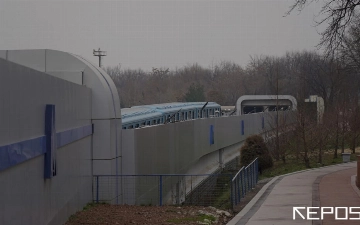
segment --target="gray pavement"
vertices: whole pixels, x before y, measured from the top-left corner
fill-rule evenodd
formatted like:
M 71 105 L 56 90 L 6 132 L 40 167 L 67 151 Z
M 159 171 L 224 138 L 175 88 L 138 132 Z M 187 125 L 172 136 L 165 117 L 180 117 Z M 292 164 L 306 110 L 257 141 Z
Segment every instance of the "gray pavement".
M 293 218 L 293 207 L 305 207 L 320 206 L 320 195 L 319 188 L 322 178 L 327 175 L 331 174 L 335 172 L 348 170 L 356 167 L 356 162 L 351 162 L 331 166 L 297 172 L 276 177 L 264 186 L 246 207 L 229 222 L 228 225 L 280 225 L 303 224 L 311 225 L 316 223 L 321 224 L 320 221 L 304 220 L 298 216 L 294 221 Z M 344 184 L 330 185 L 327 189 L 335 188 L 341 191 L 342 185 L 346 185 L 351 186 L 351 176 Z M 356 192 L 354 185 L 352 191 Z M 351 173 L 357 173 L 354 169 Z M 359 200 L 360 198 L 357 194 L 357 200 Z M 306 214 L 304 210 L 300 211 L 305 214 Z M 350 176 L 348 171 L 346 176 Z M 356 222 L 360 225 L 360 220 Z M 335 179 L 333 182 L 337 182 Z

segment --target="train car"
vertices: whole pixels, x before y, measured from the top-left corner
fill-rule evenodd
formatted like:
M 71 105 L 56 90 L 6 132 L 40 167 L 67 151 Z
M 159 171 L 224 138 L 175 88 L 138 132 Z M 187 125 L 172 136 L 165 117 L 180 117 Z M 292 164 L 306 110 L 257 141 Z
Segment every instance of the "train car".
M 176 102 L 174 103 L 169 103 L 149 105 L 138 106 L 134 106 L 130 108 L 121 109 L 122 119 L 122 128 L 125 129 L 139 128 L 141 127 L 182 121 L 201 118 L 217 117 L 221 116 L 221 110 L 220 105 L 214 102 Z
M 135 108 L 127 108 L 121 109 L 122 121 L 122 128 L 125 129 L 139 128 L 140 127 L 153 125 L 158 124 L 164 123 L 162 113 L 155 110 L 144 107 L 137 107 Z

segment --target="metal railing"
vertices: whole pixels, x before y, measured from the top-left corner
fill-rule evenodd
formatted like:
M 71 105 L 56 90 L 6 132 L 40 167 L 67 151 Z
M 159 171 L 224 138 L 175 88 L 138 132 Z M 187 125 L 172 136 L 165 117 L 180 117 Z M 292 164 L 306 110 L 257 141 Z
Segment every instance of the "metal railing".
M 233 208 L 240 203 L 240 200 L 245 197 L 246 193 L 248 192 L 255 187 L 258 181 L 258 158 L 254 159 L 249 165 L 245 167 L 243 166 L 237 173 L 234 177 L 231 182 L 231 196 L 232 204 Z
M 144 175 L 98 175 L 94 176 L 93 183 L 94 190 L 93 195 L 94 202 L 106 202 L 114 204 L 145 205 L 171 205 L 182 204 L 191 205 L 212 206 L 224 208 L 233 208 L 239 204 L 241 198 L 243 198 L 248 191 L 256 186 L 258 179 L 258 160 L 256 159 L 246 167 L 242 167 L 236 174 L 227 172 L 221 174 L 221 169 L 216 170 L 213 174 L 196 174 L 192 175 L 184 174 L 166 174 Z M 225 166 L 233 169 L 234 162 Z
M 208 206 L 213 205 L 226 188 L 230 190 L 230 183 L 232 178 L 231 174 L 218 174 L 198 174 L 194 175 L 176 174 L 140 175 L 100 175 L 94 176 L 93 184 L 94 190 L 93 196 L 94 202 L 106 202 L 114 204 L 145 205 L 170 205 L 177 204 L 200 205 Z M 118 192 L 116 190 L 116 182 L 120 183 Z

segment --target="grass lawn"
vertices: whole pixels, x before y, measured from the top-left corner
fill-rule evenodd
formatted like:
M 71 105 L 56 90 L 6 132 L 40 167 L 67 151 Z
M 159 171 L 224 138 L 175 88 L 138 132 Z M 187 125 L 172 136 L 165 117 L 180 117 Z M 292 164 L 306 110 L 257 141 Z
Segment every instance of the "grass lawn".
M 260 175 L 259 179 L 263 179 L 294 172 L 302 170 L 309 169 L 305 165 L 303 161 L 300 160 L 302 159 L 297 160 L 294 158 L 288 158 L 285 164 L 281 161 L 274 161 L 274 163 L 273 167 L 263 171 L 264 172 Z M 341 153 L 338 154 L 338 158 L 334 159 L 333 156 L 333 152 L 327 152 L 323 154 L 323 159 L 322 164 L 318 163 L 315 156 L 311 161 L 310 159 L 310 167 L 313 168 L 317 168 L 319 167 L 332 165 L 341 163 L 343 162 L 342 158 Z M 355 162 L 356 158 L 356 157 L 359 153 L 355 154 L 351 154 L 350 160 Z M 345 151 L 348 152 L 350 151 Z

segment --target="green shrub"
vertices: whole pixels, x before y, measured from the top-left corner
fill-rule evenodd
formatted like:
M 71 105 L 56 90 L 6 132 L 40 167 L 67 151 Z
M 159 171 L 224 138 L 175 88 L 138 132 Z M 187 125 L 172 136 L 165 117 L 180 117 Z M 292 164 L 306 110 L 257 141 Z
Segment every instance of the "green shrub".
M 240 161 L 242 166 L 246 166 L 250 163 L 256 158 L 258 157 L 259 163 L 259 168 L 260 172 L 265 169 L 269 168 L 273 166 L 273 161 L 269 153 L 269 151 L 261 135 L 253 135 L 246 138 L 244 145 L 241 147 L 240 152 Z

